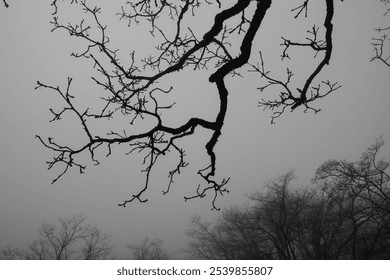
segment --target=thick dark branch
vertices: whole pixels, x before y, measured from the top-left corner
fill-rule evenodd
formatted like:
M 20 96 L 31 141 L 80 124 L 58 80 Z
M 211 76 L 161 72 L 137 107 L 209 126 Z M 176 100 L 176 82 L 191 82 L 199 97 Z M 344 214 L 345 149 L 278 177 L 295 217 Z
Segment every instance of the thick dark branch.
M 271 0 L 258 2 L 256 10 L 254 14 L 250 25 L 243 40 L 240 48 L 241 52 L 239 56 L 230 60 L 209 77 L 209 81 L 215 83 L 219 92 L 220 102 L 220 109 L 215 123 L 216 127 L 212 137 L 206 145 L 206 149 L 211 161 L 211 165 L 203 170 L 198 172 L 215 191 L 215 196 L 213 202 L 213 209 L 216 209 L 215 205 L 215 201 L 217 194 L 221 194 L 227 190 L 223 187 L 228 183 L 229 179 L 223 179 L 222 183 L 218 184 L 209 178 L 215 175 L 216 163 L 216 156 L 214 152 L 214 148 L 221 133 L 227 109 L 228 97 L 228 91 L 226 88 L 224 80 L 227 74 L 239 68 L 248 62 L 251 52 L 253 40 L 267 11 L 271 4 Z M 203 197 L 206 190 L 211 189 L 209 187 L 200 192 L 198 190 L 195 197 Z M 225 14 L 229 15 L 234 11 L 230 11 Z M 203 175 L 202 171 L 207 171 L 207 173 Z

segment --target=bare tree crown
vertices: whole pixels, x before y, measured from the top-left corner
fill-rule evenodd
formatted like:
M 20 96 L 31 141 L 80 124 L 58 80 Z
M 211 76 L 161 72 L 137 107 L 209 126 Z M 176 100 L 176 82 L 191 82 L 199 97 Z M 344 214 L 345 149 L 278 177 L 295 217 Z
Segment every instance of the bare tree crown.
M 36 136 L 42 144 L 57 155 L 47 164 L 49 169 L 55 166 L 62 166 L 62 172 L 54 179 L 53 184 L 72 167 L 84 173 L 86 166 L 79 159 L 82 154 L 89 154 L 92 162 L 99 165 L 97 151 L 104 151 L 109 157 L 115 144 L 128 145 L 130 154 L 138 152 L 143 155 L 145 179 L 143 186 L 119 205 L 124 206 L 133 201 L 146 202 L 152 171 L 162 157 L 169 155 L 177 157 L 168 174 L 167 186 L 163 193 L 168 193 L 176 177 L 188 164 L 185 151 L 180 142 L 194 134 L 197 129 L 209 131 L 210 135 L 204 149 L 210 162 L 197 172 L 203 180 L 192 195 L 186 196 L 185 200 L 203 197 L 212 192 L 212 207 L 217 210 L 216 198 L 228 192 L 227 185 L 230 178 L 216 179 L 217 157 L 215 148 L 221 136 L 228 107 L 229 93 L 226 81 L 233 76 L 239 76 L 245 67 L 262 78 L 263 84 L 258 90 L 272 89 L 277 94 L 275 99 L 262 98 L 258 106 L 272 110 L 272 123 L 287 110 L 294 110 L 300 107 L 318 113 L 319 109 L 313 106 L 314 102 L 327 96 L 340 87 L 337 83 L 319 78 L 324 68 L 330 64 L 333 48 L 333 34 L 334 0 L 324 0 L 324 21 L 308 30 L 306 42 L 297 41 L 282 36 L 282 60 L 292 60 L 290 53 L 291 48 L 303 48 L 315 53 L 313 70 L 304 78 L 292 85 L 293 71 L 287 68 L 287 78 L 283 80 L 266 69 L 262 51 L 253 48 L 256 38 L 261 38 L 264 19 L 269 15 L 273 0 L 256 1 L 246 0 L 227 1 L 201 0 L 171 1 L 161 0 L 144 0 L 128 1 L 118 12 L 120 19 L 126 21 L 130 29 L 136 28 L 138 24 L 149 24 L 149 36 L 160 41 L 155 45 L 155 54 L 138 59 L 137 50 L 129 49 L 130 60 L 120 59 L 119 50 L 111 43 L 107 28 L 101 17 L 101 7 L 91 6 L 90 2 L 73 0 L 70 4 L 79 5 L 85 13 L 84 19 L 77 23 L 65 23 L 58 17 L 59 3 L 53 0 L 54 14 L 52 23 L 54 31 L 62 30 L 84 42 L 85 50 L 71 54 L 76 58 L 82 58 L 92 61 L 97 75 L 91 78 L 105 92 L 101 102 L 92 108 L 80 109 L 72 87 L 73 78 L 68 78 L 66 88 L 39 82 L 37 87 L 51 90 L 61 98 L 64 105 L 60 110 L 51 109 L 52 121 L 57 121 L 70 114 L 77 118 L 85 141 L 77 146 L 66 145 L 51 137 Z M 184 69 L 203 70 L 210 72 L 209 81 L 216 88 L 214 93 L 219 100 L 214 119 L 197 116 L 179 120 L 179 124 L 171 125 L 164 116 L 176 106 L 175 102 L 167 102 L 167 96 L 174 92 L 174 87 L 161 82 L 166 78 L 175 79 L 175 73 Z M 108 130 L 101 133 L 94 130 L 96 123 L 115 120 L 126 117 L 131 127 Z M 290 9 L 292 18 L 299 20 L 309 14 L 311 1 L 307 0 Z M 196 28 L 205 8 L 214 13 L 212 22 L 200 35 Z M 250 62 L 251 57 L 259 62 Z

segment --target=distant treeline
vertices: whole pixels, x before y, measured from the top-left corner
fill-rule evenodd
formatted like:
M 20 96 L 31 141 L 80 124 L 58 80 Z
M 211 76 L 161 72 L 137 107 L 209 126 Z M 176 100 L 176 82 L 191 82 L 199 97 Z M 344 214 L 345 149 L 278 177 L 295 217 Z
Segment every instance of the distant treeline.
M 316 259 L 320 260 L 333 259 L 390 259 L 390 177 L 388 172 L 389 162 L 378 159 L 378 153 L 384 142 L 380 137 L 367 151 L 362 154 L 359 161 L 355 162 L 329 160 L 318 168 L 310 186 L 298 189 L 290 186 L 295 174 L 291 171 L 265 184 L 263 191 L 256 191 L 249 195 L 250 203 L 245 206 L 236 206 L 223 211 L 218 220 L 213 223 L 202 222 L 198 216 L 193 219 L 191 229 L 187 234 L 193 239 L 189 244 L 189 251 L 195 258 L 210 259 Z
M 318 168 L 310 186 L 303 188 L 292 187 L 291 182 L 295 179 L 294 170 L 267 182 L 261 189 L 250 194 L 248 205 L 233 206 L 223 211 L 217 220 L 212 223 L 203 221 L 197 216 L 193 217 L 187 233 L 191 240 L 185 252 L 193 259 L 315 259 L 319 260 L 336 259 L 390 259 L 390 177 L 388 172 L 389 162 L 378 158 L 379 150 L 385 144 L 381 137 L 355 162 L 328 160 Z M 81 215 L 59 220 L 59 224 L 42 224 L 38 231 L 40 238 L 34 241 L 25 249 L 7 247 L 2 249 L 0 259 L 113 259 L 110 235 L 103 234 L 100 230 L 85 223 L 86 218 Z M 137 244 L 127 245 L 132 251 L 134 259 L 174 259 L 177 255 L 169 253 L 163 249 L 162 240 L 145 238 Z

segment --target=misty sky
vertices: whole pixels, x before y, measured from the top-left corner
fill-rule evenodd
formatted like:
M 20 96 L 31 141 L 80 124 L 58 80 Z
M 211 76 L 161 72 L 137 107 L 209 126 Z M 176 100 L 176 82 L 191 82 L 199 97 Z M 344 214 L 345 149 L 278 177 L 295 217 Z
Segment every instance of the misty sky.
M 144 204 L 136 203 L 124 208 L 116 206 L 143 187 L 144 174 L 140 173 L 140 158 L 124 155 L 127 149 L 118 147 L 110 158 L 101 157 L 101 165 L 95 166 L 89 162 L 86 174 L 81 175 L 73 169 L 52 186 L 51 182 L 61 169 L 47 171 L 46 161 L 55 156 L 34 138 L 36 134 L 46 137 L 51 136 L 62 142 L 78 143 L 78 131 L 71 118 L 55 123 L 48 123 L 52 116 L 48 108 L 61 108 L 61 102 L 55 94 L 46 90 L 34 90 L 37 80 L 54 85 L 66 86 L 67 77 L 74 77 L 73 94 L 88 98 L 99 90 L 90 78 L 95 73 L 90 62 L 69 57 L 72 51 L 82 49 L 83 44 L 62 31 L 52 33 L 50 1 L 11 1 L 8 9 L 0 7 L 0 32 L 1 36 L 0 73 L 0 248 L 7 245 L 23 247 L 37 237 L 36 231 L 41 223 L 55 223 L 58 217 L 66 217 L 83 213 L 90 224 L 97 224 L 106 234 L 111 234 L 117 257 L 131 256 L 131 252 L 124 245 L 136 243 L 145 237 L 162 238 L 167 249 L 173 251 L 183 248 L 187 240 L 184 234 L 192 215 L 199 213 L 205 220 L 216 218 L 218 211 L 210 211 L 212 196 L 184 202 L 183 196 L 193 194 L 201 179 L 196 173 L 208 161 L 204 146 L 210 134 L 200 130 L 183 142 L 190 164 L 175 181 L 170 194 L 162 196 L 167 180 L 167 174 L 156 168 L 149 191 L 145 194 L 150 202 Z M 383 18 L 384 8 L 379 1 L 356 0 L 352 1 L 335 1 L 334 46 L 331 62 L 319 77 L 325 80 L 338 81 L 342 87 L 314 105 L 323 110 L 317 114 L 296 109 L 293 113 L 287 112 L 271 126 L 271 111 L 264 111 L 256 105 L 263 95 L 276 96 L 271 90 L 260 94 L 256 88 L 265 84 L 259 75 L 242 70 L 243 78 L 229 78 L 227 85 L 230 91 L 228 111 L 221 137 L 215 149 L 218 159 L 217 178 L 230 177 L 229 194 L 216 202 L 220 208 L 245 202 L 247 194 L 252 190 L 261 188 L 263 182 L 294 168 L 298 177 L 297 184 L 308 185 L 317 167 L 328 159 L 356 160 L 381 135 L 385 142 L 381 155 L 390 160 L 390 120 L 389 68 L 379 62 L 370 62 L 373 52 L 370 39 L 377 35 L 373 29 L 387 24 L 390 18 Z M 258 50 L 262 50 L 265 61 L 276 75 L 285 76 L 285 66 L 279 61 L 281 36 L 304 38 L 311 21 L 322 27 L 322 1 L 310 1 L 309 18 L 293 23 L 294 14 L 289 12 L 296 4 L 285 7 L 287 1 L 274 1 L 258 34 L 251 62 L 255 63 L 258 56 Z M 174 84 L 178 110 L 171 114 L 172 123 L 179 122 L 188 115 L 198 114 L 207 118 L 214 118 L 218 102 L 214 85 L 208 83 L 209 72 L 184 71 L 170 75 L 168 82 Z M 144 26 L 132 33 L 114 16 L 121 6 L 105 1 L 103 19 L 108 23 L 112 22 L 118 27 L 109 29 L 114 44 L 124 50 L 124 57 L 133 50 L 148 52 L 142 43 Z M 314 55 L 297 52 L 295 58 L 310 58 L 290 61 L 298 79 L 312 69 L 312 64 L 306 64 Z M 207 30 L 211 22 L 206 16 L 197 24 L 198 31 Z M 59 14 L 65 23 L 79 15 L 64 13 Z

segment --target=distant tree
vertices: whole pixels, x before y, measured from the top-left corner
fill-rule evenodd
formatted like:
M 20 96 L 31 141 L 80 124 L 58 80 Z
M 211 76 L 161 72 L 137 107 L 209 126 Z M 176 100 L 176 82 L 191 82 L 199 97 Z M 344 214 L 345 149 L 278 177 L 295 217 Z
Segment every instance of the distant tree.
M 235 206 L 223 211 L 215 224 L 201 222 L 199 217 L 195 217 L 190 225 L 190 229 L 187 234 L 192 240 L 188 245 L 190 253 L 197 258 L 214 259 L 294 259 L 298 258 L 297 248 L 300 231 L 299 225 L 303 210 L 307 205 L 309 193 L 305 191 L 297 192 L 290 191 L 288 187 L 291 182 L 294 178 L 294 172 L 291 171 L 273 180 L 266 182 L 264 192 L 257 191 L 252 193 L 249 197 L 253 205 L 243 207 Z
M 375 61 L 376 60 L 380 61 L 388 67 L 390 67 L 390 60 L 389 62 L 390 56 L 389 48 L 387 44 L 387 43 L 390 30 L 390 25 L 385 25 L 387 26 L 378 27 L 376 30 L 379 36 L 380 37 L 373 38 L 372 41 L 372 45 L 374 49 L 374 55 L 371 59 L 371 61 Z M 389 17 L 390 7 L 386 6 L 385 13 L 384 11 L 383 17 Z M 388 5 L 390 2 L 389 0 L 380 0 L 380 2 L 384 5 Z
M 240 70 L 253 72 L 264 80 L 260 90 L 274 88 L 277 97 L 262 98 L 258 105 L 273 111 L 272 122 L 288 110 L 292 111 L 300 107 L 307 111 L 319 112 L 313 104 L 339 88 L 337 84 L 323 79 L 321 73 L 330 62 L 333 49 L 333 21 L 335 6 L 334 0 L 324 0 L 321 6 L 323 17 L 314 17 L 315 23 L 295 32 L 301 33 L 304 39 L 293 40 L 282 36 L 281 56 L 283 60 L 296 61 L 297 65 L 303 63 L 290 52 L 294 48 L 306 50 L 306 61 L 312 60 L 312 70 L 303 75 L 286 67 L 287 78 L 283 79 L 278 75 L 270 72 L 263 59 L 264 52 L 252 48 L 255 38 L 261 38 L 263 32 L 273 32 L 272 27 L 263 24 L 265 17 L 279 17 L 284 12 L 282 8 L 270 10 L 271 0 L 234 0 L 229 1 L 209 0 L 155 0 L 141 0 L 127 1 L 118 14 L 134 31 L 144 30 L 146 36 L 135 40 L 145 40 L 145 49 L 153 43 L 156 48 L 143 58 L 139 58 L 141 50 L 135 50 L 127 41 L 125 50 L 110 41 L 107 27 L 102 16 L 102 9 L 86 2 L 71 0 L 69 4 L 80 5 L 85 14 L 78 23 L 59 19 L 57 1 L 53 1 L 54 10 L 53 31 L 61 30 L 83 42 L 86 49 L 72 54 L 75 58 L 91 60 L 97 75 L 91 78 L 101 89 L 101 103 L 92 108 L 79 105 L 73 93 L 72 78 L 68 78 L 65 88 L 40 82 L 37 87 L 50 90 L 57 94 L 65 105 L 60 109 L 51 109 L 54 122 L 70 114 L 77 119 L 80 125 L 80 138 L 84 141 L 81 145 L 63 144 L 58 140 L 37 136 L 41 143 L 56 154 L 48 164 L 50 170 L 55 166 L 62 166 L 62 170 L 53 181 L 54 183 L 72 167 L 83 173 L 86 166 L 81 160 L 83 154 L 89 155 L 93 163 L 99 164 L 98 150 L 110 155 L 116 144 L 127 145 L 130 153 L 138 151 L 144 156 L 145 184 L 119 206 L 124 206 L 133 201 L 146 202 L 145 193 L 150 184 L 152 170 L 163 156 L 172 155 L 177 159 L 168 175 L 167 187 L 163 191 L 164 195 L 169 191 L 176 175 L 187 165 L 186 153 L 181 144 L 182 140 L 194 134 L 199 129 L 209 131 L 209 137 L 204 148 L 209 160 L 198 172 L 204 183 L 198 186 L 195 192 L 184 199 L 202 198 L 211 191 L 213 208 L 217 208 L 215 204 L 217 197 L 228 191 L 226 186 L 230 178 L 216 179 L 217 157 L 215 148 L 220 138 L 228 109 L 229 92 L 227 81 L 233 76 L 241 76 Z M 179 71 L 195 75 L 194 69 L 208 72 L 210 84 L 215 85 L 215 95 L 219 101 L 212 118 L 206 118 L 200 114 L 183 118 L 169 96 L 174 93 L 175 73 Z M 286 2 L 286 11 L 292 13 L 287 26 L 292 26 L 293 21 L 310 15 L 309 0 Z M 106 130 L 102 129 L 107 120 L 120 122 L 125 119 L 129 125 L 115 130 L 113 124 Z M 177 117 L 174 125 L 170 120 L 168 112 Z M 131 33 L 126 33 L 125 38 L 131 38 Z M 260 55 L 254 58 L 254 52 Z M 244 92 L 239 93 L 245 98 Z
M 0 255 L 0 259 L 7 260 L 20 260 L 24 258 L 25 258 L 25 252 L 24 252 L 18 248 L 12 248 L 9 244 L 8 246 L 2 249 Z
M 364 202 L 369 204 L 371 208 L 384 213 L 390 214 L 390 176 L 388 171 L 390 163 L 383 159 L 378 159 L 378 155 L 384 143 L 383 138 L 378 138 L 375 143 L 368 148 L 361 156 L 359 161 L 355 162 L 329 160 L 319 167 L 313 182 L 324 187 L 329 187 L 330 183 L 338 186 L 339 191 L 348 191 L 350 195 L 356 196 Z
M 267 242 L 267 244 L 272 244 L 272 253 L 275 259 L 297 259 L 302 258 L 303 252 L 300 247 L 303 242 L 301 238 L 303 228 L 302 219 L 306 212 L 310 201 L 313 197 L 313 193 L 306 189 L 302 189 L 291 191 L 291 183 L 295 178 L 294 171 L 291 170 L 273 180 L 266 182 L 264 191 L 255 191 L 249 197 L 254 204 L 252 211 L 252 215 L 255 222 L 255 230 L 260 233 Z
M 272 257 L 270 250 L 271 247 L 267 246 L 264 236 L 257 231 L 252 218 L 252 214 L 244 207 L 234 206 L 223 211 L 215 224 L 201 221 L 200 216 L 194 216 L 190 224 L 189 229 L 186 234 L 192 239 L 188 244 L 187 251 L 193 258 L 214 260 L 223 259 L 271 259 Z
M 188 235 L 193 240 L 187 245 L 194 258 L 211 259 L 374 259 L 390 259 L 390 177 L 388 172 L 389 162 L 378 158 L 379 152 L 384 143 L 381 137 L 362 154 L 362 155 L 359 161 L 353 162 L 330 160 L 321 165 L 317 170 L 311 187 L 305 188 L 292 188 L 291 183 L 295 176 L 292 170 L 266 183 L 264 190 L 253 192 L 249 197 L 252 203 L 248 206 L 236 207 L 223 211 L 219 218 L 214 224 L 201 222 L 198 216 L 192 221 Z
M 383 138 L 379 138 L 361 156 L 359 161 L 354 162 L 331 160 L 326 162 L 318 168 L 313 182 L 329 196 L 334 197 L 339 209 L 342 211 L 342 216 L 346 223 L 343 230 L 344 234 L 348 234 L 345 241 L 347 250 L 345 258 L 359 259 L 364 258 L 377 258 L 390 257 L 390 187 L 389 162 L 382 159 L 378 159 L 379 150 L 384 144 Z
M 229 249 L 225 246 L 225 242 L 221 236 L 221 234 L 218 229 L 214 229 L 210 228 L 210 223 L 202 222 L 199 216 L 194 216 L 190 224 L 190 230 L 188 230 L 187 235 L 193 239 L 188 245 L 189 249 L 188 252 L 194 257 L 202 259 L 207 259 L 211 260 L 220 259 L 235 259 L 227 250 Z
M 168 252 L 164 250 L 162 245 L 163 241 L 160 239 L 155 239 L 151 240 L 148 238 L 144 238 L 139 244 L 127 245 L 127 247 L 133 250 L 133 256 L 135 260 L 166 260 L 171 258 Z
M 109 235 L 103 235 L 99 229 L 95 226 L 85 225 L 86 218 L 80 215 L 64 219 L 59 219 L 59 225 L 51 224 L 42 224 L 38 231 L 39 238 L 31 243 L 26 250 L 21 250 L 17 248 L 12 248 L 9 246 L 2 250 L 2 258 L 9 259 L 26 259 L 49 260 L 57 260 L 80 259 L 88 260 L 105 259 L 110 255 L 112 248 Z

